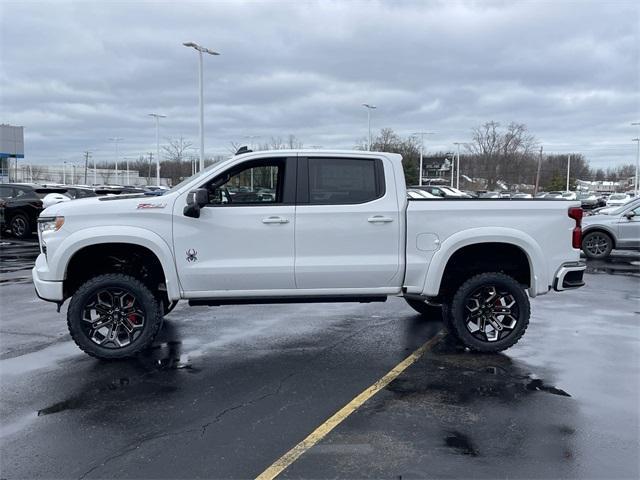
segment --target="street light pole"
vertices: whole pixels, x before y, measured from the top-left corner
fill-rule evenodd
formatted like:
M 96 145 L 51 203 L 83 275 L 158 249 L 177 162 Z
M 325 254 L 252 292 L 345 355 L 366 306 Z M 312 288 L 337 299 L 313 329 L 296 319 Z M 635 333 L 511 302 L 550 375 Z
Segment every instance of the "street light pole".
M 63 185 L 66 185 L 66 166 L 67 162 L 65 161 L 63 161 Z
M 157 149 L 156 154 L 156 182 L 157 186 L 160 186 L 160 166 L 159 143 L 159 118 L 166 118 L 166 115 L 155 113 L 151 113 L 147 115 L 155 118 L 156 128 L 156 145 Z
M 637 143 L 636 165 L 635 174 L 635 181 L 634 188 L 635 198 L 638 198 L 640 191 L 639 177 L 640 163 L 640 136 L 631 140 Z M 640 126 L 640 122 L 634 122 L 630 124 L 633 126 Z
M 363 103 L 362 106 L 363 106 L 367 109 L 368 131 L 368 146 L 367 150 L 371 152 L 371 145 L 372 141 L 371 132 L 371 110 L 378 108 L 374 105 Z
M 119 137 L 111 137 L 113 138 L 109 138 L 109 140 L 115 142 L 116 151 L 115 170 L 115 183 L 117 186 L 118 182 L 118 167 L 119 151 L 118 146 L 119 142 L 123 140 L 123 138 Z
M 564 191 L 569 191 L 570 175 L 570 167 L 571 155 L 568 155 L 567 166 L 567 173 L 566 186 L 566 190 Z
M 637 143 L 636 163 L 635 176 L 634 190 L 635 198 L 637 198 L 639 193 L 640 193 L 639 187 L 639 180 L 640 158 L 640 138 L 635 138 L 631 140 Z
M 199 53 L 199 98 L 200 120 L 200 171 L 204 170 L 204 111 L 203 88 L 203 53 L 205 53 L 216 56 L 221 54 L 217 52 L 201 46 L 193 42 L 186 42 L 182 44 L 187 47 L 194 48 Z

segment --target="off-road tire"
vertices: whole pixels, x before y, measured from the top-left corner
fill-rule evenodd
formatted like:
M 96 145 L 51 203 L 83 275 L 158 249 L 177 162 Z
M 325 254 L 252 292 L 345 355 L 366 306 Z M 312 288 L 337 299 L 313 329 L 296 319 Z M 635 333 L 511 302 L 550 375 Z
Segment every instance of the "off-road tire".
M 599 231 L 594 231 L 586 234 L 582 240 L 582 245 L 581 243 L 582 250 L 587 258 L 594 259 L 604 259 L 609 256 L 613 247 L 613 240 L 609 234 Z
M 148 287 L 134 277 L 123 274 L 103 274 L 89 280 L 80 286 L 71 299 L 67 314 L 67 322 L 69 331 L 76 344 L 87 354 L 102 360 L 121 359 L 131 357 L 151 345 L 162 324 L 162 307 L 161 303 Z M 85 308 L 91 299 L 98 291 L 109 289 L 122 289 L 134 296 L 144 314 L 144 323 L 138 336 L 126 346 L 115 348 L 107 348 L 99 345 L 91 339 L 83 329 L 83 322 L 88 323 L 83 319 Z
M 530 305 L 528 295 L 522 286 L 510 276 L 497 272 L 490 272 L 473 276 L 462 284 L 453 296 L 449 307 L 451 327 L 456 338 L 465 346 L 472 350 L 480 352 L 498 352 L 506 349 L 516 344 L 526 331 L 530 316 Z M 475 302 L 474 294 L 483 288 L 489 288 L 492 286 L 513 297 L 517 310 L 517 315 L 512 316 L 517 319 L 515 325 L 501 337 L 499 332 L 499 338 L 494 341 L 482 340 L 473 335 L 467 326 L 468 302 Z

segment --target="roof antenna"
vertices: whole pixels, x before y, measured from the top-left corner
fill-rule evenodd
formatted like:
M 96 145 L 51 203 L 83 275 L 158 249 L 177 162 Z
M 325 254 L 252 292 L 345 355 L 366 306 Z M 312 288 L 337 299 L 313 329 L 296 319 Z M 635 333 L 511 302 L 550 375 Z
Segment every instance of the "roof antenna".
M 252 152 L 254 150 L 249 149 L 246 145 L 241 147 L 236 151 L 236 155 L 239 155 Z

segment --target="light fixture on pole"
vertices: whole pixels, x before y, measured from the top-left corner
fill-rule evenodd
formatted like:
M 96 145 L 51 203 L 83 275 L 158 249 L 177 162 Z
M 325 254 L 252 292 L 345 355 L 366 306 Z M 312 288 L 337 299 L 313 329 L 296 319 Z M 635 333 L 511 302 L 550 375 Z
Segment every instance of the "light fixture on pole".
M 217 52 L 201 46 L 193 42 L 186 42 L 182 44 L 186 47 L 193 48 L 198 51 L 199 59 L 199 96 L 200 118 L 200 171 L 204 170 L 204 111 L 203 88 L 203 58 L 202 54 L 205 53 L 216 56 L 221 54 Z
M 436 133 L 434 132 L 427 132 L 419 131 L 421 132 L 416 132 L 412 135 L 420 135 L 421 141 L 420 157 L 419 164 L 419 186 L 422 186 L 423 169 L 423 165 L 424 143 L 424 135 L 432 135 Z
M 109 138 L 109 140 L 114 142 L 115 144 L 116 151 L 115 170 L 115 183 L 117 186 L 118 182 L 118 168 L 119 150 L 118 148 L 119 142 L 123 140 L 123 138 L 119 137 L 111 137 L 113 138 Z
M 372 138 L 371 135 L 371 110 L 378 108 L 374 105 L 368 104 L 363 102 L 362 106 L 363 106 L 367 109 L 368 131 L 368 146 L 367 150 L 370 151 L 371 149 Z
M 640 163 L 640 136 L 631 140 L 637 143 L 636 163 L 634 188 L 635 198 L 638 198 L 640 191 L 639 177 Z M 634 122 L 630 124 L 633 126 L 640 126 L 640 122 Z
M 159 143 L 159 118 L 166 118 L 166 115 L 155 113 L 151 113 L 147 115 L 155 118 L 156 128 L 156 145 L 157 149 L 156 154 L 156 180 L 157 186 L 160 186 L 160 166 Z
M 453 144 L 457 146 L 457 150 L 456 171 L 456 189 L 459 189 L 460 171 L 460 145 L 464 145 L 464 143 L 460 142 L 453 142 Z

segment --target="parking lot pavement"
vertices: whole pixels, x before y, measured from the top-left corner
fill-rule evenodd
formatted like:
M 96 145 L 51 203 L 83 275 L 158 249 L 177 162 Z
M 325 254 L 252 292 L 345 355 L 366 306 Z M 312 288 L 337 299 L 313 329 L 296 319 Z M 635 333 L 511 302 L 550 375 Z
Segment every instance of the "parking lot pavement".
M 530 328 L 519 344 L 501 355 L 478 355 L 463 351 L 444 334 L 439 320 L 420 318 L 398 298 L 382 304 L 335 304 L 193 308 L 180 304 L 168 318 L 156 344 L 136 360 L 102 363 L 81 353 L 67 336 L 63 311 L 36 299 L 29 279 L 28 262 L 17 247 L 2 250 L 0 277 L 1 318 L 0 323 L 0 397 L 1 401 L 0 460 L 1 478 L 244 478 L 255 477 L 420 346 L 434 337 L 433 344 L 417 361 L 312 446 L 281 473 L 281 478 L 323 477 L 555 477 L 638 478 L 640 382 L 640 262 L 633 256 L 589 264 L 586 288 L 535 298 Z

